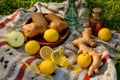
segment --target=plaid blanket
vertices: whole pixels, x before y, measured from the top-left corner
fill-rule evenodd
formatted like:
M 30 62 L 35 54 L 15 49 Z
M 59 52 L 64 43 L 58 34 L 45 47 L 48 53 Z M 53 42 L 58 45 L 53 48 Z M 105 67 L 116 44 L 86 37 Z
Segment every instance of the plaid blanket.
M 34 6 L 29 9 L 25 9 L 21 8 L 15 11 L 13 14 L 0 17 L 0 80 L 49 80 L 49 78 L 48 77 L 44 77 L 40 75 L 37 75 L 35 71 L 26 67 L 24 64 L 20 64 L 19 62 L 25 62 L 31 66 L 36 63 L 38 64 L 43 60 L 35 56 L 30 56 L 25 53 L 23 47 L 17 48 L 18 49 L 10 47 L 6 40 L 7 36 L 10 32 L 14 30 L 18 30 L 21 31 L 22 27 L 26 21 L 30 17 L 32 12 L 38 12 L 47 13 L 54 12 L 62 17 L 64 17 L 64 13 L 66 9 L 67 2 L 59 3 L 45 3 L 37 2 Z M 120 31 L 112 31 L 112 38 L 109 42 L 105 42 L 97 39 L 96 37 L 95 41 L 99 44 L 98 45 L 95 49 L 96 50 L 101 53 L 102 53 L 102 57 L 104 64 L 100 69 L 100 73 L 92 76 L 93 77 L 89 77 L 87 74 L 87 69 L 81 70 L 83 71 L 75 74 L 71 74 L 68 69 L 63 68 L 61 67 L 57 67 L 57 69 L 55 72 L 55 74 L 52 74 L 54 79 L 57 80 L 117 80 L 117 76 L 116 72 L 115 65 L 113 62 L 112 57 L 116 56 L 110 51 L 120 51 Z M 70 35 L 66 41 L 62 44 L 64 49 L 64 50 L 68 50 L 74 53 L 76 53 L 76 49 L 77 50 L 74 46 L 71 45 L 71 41 L 77 37 L 79 37 L 81 34 L 76 31 L 72 29 L 71 30 Z M 76 37 L 75 36 L 76 34 Z

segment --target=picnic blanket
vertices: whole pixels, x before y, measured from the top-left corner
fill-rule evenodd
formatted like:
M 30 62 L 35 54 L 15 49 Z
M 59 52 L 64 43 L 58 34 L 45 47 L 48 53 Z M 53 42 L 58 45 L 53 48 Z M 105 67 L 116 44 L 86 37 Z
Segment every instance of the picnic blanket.
M 40 75 L 36 74 L 36 73 L 34 70 L 27 67 L 23 64 L 20 64 L 20 62 L 25 62 L 31 66 L 33 66 L 35 63 L 38 64 L 43 60 L 35 56 L 30 56 L 25 53 L 24 48 L 23 46 L 17 49 L 12 47 L 8 44 L 6 40 L 7 36 L 10 32 L 14 30 L 18 30 L 21 31 L 25 21 L 31 16 L 31 13 L 36 12 L 48 13 L 53 12 L 62 17 L 64 17 L 64 13 L 66 9 L 66 7 L 68 3 L 66 1 L 62 3 L 47 3 L 37 2 L 34 6 L 29 9 L 19 8 L 21 9 L 16 10 L 13 14 L 0 17 L 0 80 L 51 80 L 47 77 L 44 77 Z M 119 31 L 111 30 L 112 32 L 112 38 L 109 42 L 105 42 L 97 39 L 96 37 L 95 41 L 96 41 L 98 45 L 95 49 L 97 51 L 101 53 L 102 53 L 102 57 L 104 64 L 100 69 L 100 70 L 99 74 L 96 74 L 90 77 L 87 74 L 87 69 L 82 70 L 82 72 L 79 72 L 75 74 L 71 74 L 69 70 L 65 68 L 59 67 L 58 66 L 54 74 L 52 74 L 53 78 L 56 80 L 117 80 L 117 77 L 115 65 L 113 62 L 112 57 L 116 56 L 110 51 L 119 51 L 120 49 L 120 33 Z M 81 34 L 75 30 L 70 28 L 70 34 L 67 40 L 61 45 L 64 49 L 64 50 L 74 54 L 75 55 L 76 55 L 77 49 L 76 47 L 72 46 L 71 41 L 78 37 L 80 37 Z

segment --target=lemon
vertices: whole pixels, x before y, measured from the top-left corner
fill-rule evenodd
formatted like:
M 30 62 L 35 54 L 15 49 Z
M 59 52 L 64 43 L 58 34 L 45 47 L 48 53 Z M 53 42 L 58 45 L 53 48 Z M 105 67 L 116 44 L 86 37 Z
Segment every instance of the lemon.
M 59 34 L 57 30 L 53 29 L 47 29 L 44 33 L 43 38 L 48 42 L 56 42 L 59 38 Z
M 112 33 L 110 30 L 110 29 L 107 28 L 103 28 L 99 30 L 98 34 L 98 38 L 101 40 L 105 41 L 109 41 L 111 39 Z
M 50 59 L 51 57 L 51 55 L 53 52 L 52 48 L 48 46 L 43 46 L 40 50 L 40 55 L 42 59 Z
M 48 75 L 53 73 L 54 71 L 55 73 L 56 67 L 55 63 L 49 60 L 45 60 L 41 62 L 39 66 L 40 70 L 41 73 L 45 75 Z
M 33 55 L 37 53 L 39 51 L 40 47 L 39 43 L 38 42 L 34 40 L 32 40 L 28 41 L 25 45 L 25 50 L 28 54 Z
M 79 54 L 79 56 L 77 58 L 77 62 L 81 67 L 86 68 L 90 65 L 92 60 L 90 55 L 86 53 L 81 53 L 83 54 Z

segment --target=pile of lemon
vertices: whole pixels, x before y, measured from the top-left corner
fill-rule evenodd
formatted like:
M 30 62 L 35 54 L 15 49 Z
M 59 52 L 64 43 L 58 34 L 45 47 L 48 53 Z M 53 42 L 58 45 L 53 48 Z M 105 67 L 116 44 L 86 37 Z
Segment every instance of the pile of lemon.
M 40 56 L 43 60 L 40 64 L 36 66 L 35 64 L 35 69 L 37 73 L 40 72 L 45 75 L 48 75 L 52 73 L 56 70 L 56 66 L 54 62 L 50 60 L 51 56 L 51 55 L 53 52 L 52 48 L 48 46 L 44 46 L 40 48 L 40 46 L 38 42 L 34 40 L 32 40 L 28 41 L 25 45 L 25 51 L 30 55 L 34 55 L 38 53 L 39 53 Z
M 35 40 L 31 40 L 29 41 L 25 44 L 25 50 L 28 54 L 33 55 L 36 54 L 40 50 L 40 44 L 36 41 Z M 54 29 L 47 29 L 44 33 L 43 37 L 47 42 L 56 42 L 59 39 L 59 34 L 58 31 Z M 45 49 L 43 47 L 42 52 L 44 49 L 46 52 L 47 50 L 45 50 L 45 49 L 48 49 L 48 47 L 47 48 L 45 47 Z M 49 52 L 50 48 L 49 48 L 48 52 Z M 43 55 L 46 55 L 46 53 L 44 54 Z M 42 56 L 42 55 L 41 56 Z

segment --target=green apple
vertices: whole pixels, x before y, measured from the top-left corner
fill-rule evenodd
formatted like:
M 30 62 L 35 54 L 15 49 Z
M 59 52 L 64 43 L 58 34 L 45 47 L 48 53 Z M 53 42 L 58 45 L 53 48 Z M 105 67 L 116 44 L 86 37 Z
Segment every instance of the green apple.
M 9 33 L 7 39 L 8 44 L 13 47 L 19 47 L 23 45 L 24 44 L 25 38 L 22 32 L 18 31 L 13 31 Z

